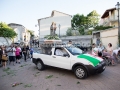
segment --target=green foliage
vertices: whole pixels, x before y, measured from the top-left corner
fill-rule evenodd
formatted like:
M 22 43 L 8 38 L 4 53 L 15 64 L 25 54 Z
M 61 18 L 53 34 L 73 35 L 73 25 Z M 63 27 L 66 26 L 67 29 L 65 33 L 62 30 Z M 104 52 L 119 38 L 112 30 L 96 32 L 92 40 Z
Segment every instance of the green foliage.
M 92 27 L 94 27 L 98 25 L 100 15 L 95 11 L 97 10 L 94 10 L 87 15 L 88 19 L 89 28 Z
M 27 31 L 29 32 L 31 37 L 35 36 L 34 35 L 34 31 L 30 30 Z
M 44 38 L 48 40 L 59 40 L 59 37 L 56 35 L 50 36 L 52 35 L 46 35 Z
M 87 35 L 92 35 L 92 31 L 105 30 L 110 28 L 114 28 L 111 26 L 105 26 L 99 25 L 101 26 L 97 26 L 92 30 L 90 30 L 85 33 Z
M 113 26 L 105 26 L 99 25 L 101 26 L 97 26 L 93 29 L 96 30 L 103 30 L 111 28 L 113 28 Z
M 74 30 L 78 30 L 81 35 L 82 35 L 86 34 L 84 32 L 84 30 L 92 27 L 93 28 L 98 25 L 99 20 L 99 16 L 101 16 L 94 10 L 91 12 L 86 16 L 85 17 L 82 13 L 81 15 L 79 14 L 74 15 L 71 21 L 72 25 L 72 27 Z M 71 34 L 71 33 L 70 32 L 70 34 Z
M 84 29 L 84 27 L 79 27 L 81 28 L 78 28 L 79 33 L 82 35 L 84 35 L 85 34 Z
M 66 30 L 66 35 L 68 36 L 72 36 L 73 35 L 72 32 L 72 28 L 68 28 L 67 32 Z
M 86 32 L 85 35 L 92 35 L 92 31 L 94 30 L 90 30 Z
M 50 75 L 46 76 L 46 79 L 49 79 L 53 77 L 53 75 Z
M 0 25 L 0 37 L 6 37 L 11 39 L 17 36 L 17 33 L 11 28 L 6 24 L 1 22 Z
M 77 14 L 73 16 L 72 21 L 72 27 L 75 29 L 82 27 L 87 28 L 88 27 L 87 24 L 88 18 L 82 14 L 82 15 Z

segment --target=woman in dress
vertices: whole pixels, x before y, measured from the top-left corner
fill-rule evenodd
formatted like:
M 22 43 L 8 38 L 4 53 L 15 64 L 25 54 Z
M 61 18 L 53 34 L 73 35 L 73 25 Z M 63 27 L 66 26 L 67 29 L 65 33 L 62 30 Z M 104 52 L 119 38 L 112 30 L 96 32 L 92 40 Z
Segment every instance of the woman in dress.
M 113 44 L 109 43 L 107 48 L 105 48 L 107 49 L 103 51 L 103 56 L 107 56 L 111 61 L 112 59 L 112 65 L 116 64 L 115 63 L 115 61 L 113 57 L 113 50 L 112 45 Z

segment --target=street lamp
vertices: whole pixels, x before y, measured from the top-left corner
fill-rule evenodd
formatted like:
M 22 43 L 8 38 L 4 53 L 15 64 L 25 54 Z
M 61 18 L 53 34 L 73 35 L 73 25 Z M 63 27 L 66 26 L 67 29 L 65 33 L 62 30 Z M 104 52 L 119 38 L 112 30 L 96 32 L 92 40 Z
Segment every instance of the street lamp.
M 58 28 L 59 26 L 59 39 L 60 37 L 60 29 L 61 25 L 59 24 Z
M 117 11 L 118 9 L 118 45 L 120 48 L 120 26 L 119 22 L 120 24 L 119 19 L 119 15 L 120 3 L 118 1 L 116 5 L 115 6 Z

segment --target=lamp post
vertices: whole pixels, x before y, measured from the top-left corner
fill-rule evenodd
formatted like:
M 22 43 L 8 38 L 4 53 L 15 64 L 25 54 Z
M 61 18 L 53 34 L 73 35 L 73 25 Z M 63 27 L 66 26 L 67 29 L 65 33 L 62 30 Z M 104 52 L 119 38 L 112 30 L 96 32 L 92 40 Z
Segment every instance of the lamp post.
M 119 15 L 120 3 L 118 1 L 117 4 L 114 6 L 116 6 L 116 10 L 118 10 L 118 45 L 120 48 L 120 24 L 119 19 Z
M 59 39 L 60 37 L 60 29 L 61 25 L 59 24 L 58 28 L 59 26 Z

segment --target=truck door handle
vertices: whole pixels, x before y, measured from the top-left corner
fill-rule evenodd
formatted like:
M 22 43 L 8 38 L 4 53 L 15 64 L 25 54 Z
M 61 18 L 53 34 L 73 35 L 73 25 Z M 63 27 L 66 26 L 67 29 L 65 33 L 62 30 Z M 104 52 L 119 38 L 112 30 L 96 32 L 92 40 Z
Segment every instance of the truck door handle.
M 53 58 L 56 58 L 54 55 Z

